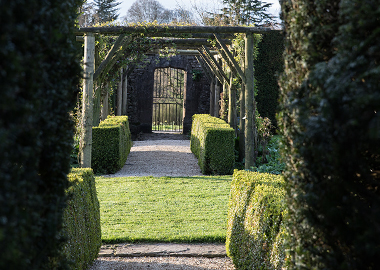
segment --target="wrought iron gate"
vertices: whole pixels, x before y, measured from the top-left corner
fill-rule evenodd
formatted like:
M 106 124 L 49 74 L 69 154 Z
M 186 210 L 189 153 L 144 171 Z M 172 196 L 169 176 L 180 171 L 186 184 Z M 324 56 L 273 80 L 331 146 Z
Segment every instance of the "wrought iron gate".
M 183 96 L 185 84 L 185 73 L 183 70 L 172 68 L 157 68 L 154 73 L 153 109 L 152 122 L 152 131 L 182 131 L 183 119 Z

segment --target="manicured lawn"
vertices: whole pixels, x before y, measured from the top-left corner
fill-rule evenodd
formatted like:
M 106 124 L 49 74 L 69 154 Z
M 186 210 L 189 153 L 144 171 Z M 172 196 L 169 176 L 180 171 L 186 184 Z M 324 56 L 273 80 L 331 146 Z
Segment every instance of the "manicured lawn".
M 96 177 L 96 187 L 100 203 L 102 238 L 104 243 L 140 242 L 224 242 L 226 235 L 227 209 L 230 186 L 232 176 L 201 176 L 199 177 L 164 177 L 160 178 L 148 177 L 133 177 L 111 178 Z

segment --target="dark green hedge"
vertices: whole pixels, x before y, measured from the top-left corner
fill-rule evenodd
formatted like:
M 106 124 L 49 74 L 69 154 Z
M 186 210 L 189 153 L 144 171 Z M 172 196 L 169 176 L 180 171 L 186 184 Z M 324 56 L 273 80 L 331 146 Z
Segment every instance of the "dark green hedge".
M 71 173 L 68 176 L 71 185 L 67 191 L 69 199 L 63 216 L 64 232 L 65 236 L 68 237 L 68 241 L 65 247 L 65 253 L 72 264 L 70 269 L 74 269 L 78 270 L 87 269 L 90 264 L 97 258 L 101 245 L 101 236 L 100 217 L 99 202 L 97 198 L 95 183 L 95 180 L 92 169 L 73 169 Z
M 80 62 L 81 45 L 76 42 L 73 32 L 78 9 L 82 1 L 78 0 L 59 1 L 53 0 L 39 1 L 31 0 L 0 1 L 0 145 L 0 269 L 46 269 L 49 258 L 57 256 L 64 242 L 59 235 L 62 225 L 62 216 L 65 205 L 65 191 L 68 186 L 67 175 L 70 169 L 70 156 L 73 138 L 73 124 L 68 115 L 75 105 L 81 71 Z
M 282 31 L 273 31 L 266 34 L 262 35 L 262 39 L 258 46 L 258 55 L 254 62 L 255 70 L 255 77 L 258 89 L 256 98 L 257 104 L 257 109 L 261 117 L 267 117 L 270 119 L 273 126 L 277 127 L 277 123 L 276 114 L 278 111 L 279 88 L 278 81 L 278 76 L 283 72 L 284 60 L 283 56 L 284 46 L 284 35 Z
M 121 169 L 126 161 L 132 145 L 131 133 L 129 127 L 128 116 L 108 116 L 108 118 L 102 122 L 101 122 L 99 126 L 93 128 L 92 149 L 92 167 L 95 173 L 114 173 Z
M 284 197 L 285 196 L 284 183 L 282 176 L 264 173 L 260 173 L 248 171 L 236 171 L 235 169 L 232 182 L 228 210 L 228 218 L 226 247 L 228 256 L 232 259 L 236 269 L 240 270 L 261 269 L 282 269 L 285 265 L 285 251 L 284 242 L 286 233 L 283 220 L 286 212 Z
M 210 174 L 223 175 L 232 174 L 235 160 L 234 155 L 234 131 L 224 120 L 204 114 L 197 114 L 193 116 L 191 135 L 191 150 L 198 159 L 198 163 L 201 169 L 203 174 Z
M 380 191 L 379 187 L 380 171 L 380 36 L 379 20 L 380 16 L 379 1 L 370 0 L 365 2 L 357 0 L 335 1 L 294 1 L 283 1 L 282 8 L 287 39 L 285 56 L 286 66 L 281 82 L 281 94 L 282 112 L 279 119 L 284 137 L 284 154 L 287 164 L 285 175 L 287 195 L 289 207 L 289 232 L 292 236 L 289 243 L 291 254 L 291 269 L 379 269 L 380 240 Z

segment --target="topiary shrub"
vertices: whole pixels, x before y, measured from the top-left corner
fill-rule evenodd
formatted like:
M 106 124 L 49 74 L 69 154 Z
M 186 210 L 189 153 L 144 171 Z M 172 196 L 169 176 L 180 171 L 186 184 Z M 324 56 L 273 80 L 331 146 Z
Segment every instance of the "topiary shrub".
M 191 135 L 191 141 L 190 146 L 192 151 L 198 159 L 198 163 L 201 169 L 203 174 L 212 174 L 223 175 L 232 174 L 235 160 L 234 153 L 234 131 L 224 120 L 204 114 L 197 114 L 193 116 Z
M 282 176 L 246 171 L 239 171 L 235 170 L 231 186 L 231 190 L 228 208 L 228 219 L 226 244 L 227 254 L 232 260 L 237 270 L 260 269 L 282 269 L 285 261 L 285 255 L 284 242 L 285 234 L 283 229 L 283 217 L 285 210 L 283 180 Z
M 128 120 L 128 116 L 108 116 L 108 118 L 101 122 L 98 127 L 93 127 L 92 150 L 92 167 L 95 173 L 114 173 L 122 168 L 126 161 L 132 145 L 131 133 L 130 132 Z
M 99 203 L 97 196 L 95 184 L 95 180 L 92 169 L 87 168 L 85 169 L 73 169 L 71 173 L 68 176 L 71 185 L 67 191 L 69 199 L 63 217 L 64 233 L 68 240 L 64 250 L 69 260 L 72 264 L 70 269 L 79 269 L 77 270 L 87 269 L 90 264 L 97 258 L 101 245 L 101 237 L 100 216 Z
M 380 33 L 379 22 L 380 12 L 377 1 L 368 1 L 348 0 L 346 1 L 283 1 L 282 9 L 285 23 L 286 40 L 285 71 L 281 81 L 281 103 L 283 108 L 279 118 L 284 138 L 284 147 L 283 152 L 287 165 L 285 176 L 289 214 L 289 246 L 292 269 L 378 269 L 380 265 L 378 258 L 380 251 L 380 192 L 379 188 L 380 156 L 380 90 Z
M 81 71 L 80 62 L 82 52 L 73 32 L 78 9 L 82 1 L 76 0 L 59 1 L 51 0 L 42 1 L 30 0 L 14 0 L 10 1 L 0 1 L 0 23 L 1 27 L 0 44 L 0 87 L 1 91 L 0 110 L 0 269 L 51 269 L 49 260 L 59 255 L 64 242 L 60 233 L 62 226 L 62 216 L 66 201 L 65 191 L 68 186 L 67 175 L 70 169 L 70 156 L 73 139 L 73 124 L 68 113 L 75 107 L 75 105 Z M 64 267 L 64 261 L 60 261 L 61 266 L 56 267 Z

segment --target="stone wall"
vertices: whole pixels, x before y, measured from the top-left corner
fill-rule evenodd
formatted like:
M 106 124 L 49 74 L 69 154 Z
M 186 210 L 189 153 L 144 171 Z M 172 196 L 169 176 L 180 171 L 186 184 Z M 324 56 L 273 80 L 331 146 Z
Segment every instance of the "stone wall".
M 147 55 L 146 63 L 136 67 L 128 77 L 128 115 L 132 133 L 136 134 L 140 132 L 147 133 L 152 132 L 153 86 L 154 88 L 154 72 L 156 68 L 166 68 L 170 67 L 185 70 L 185 82 L 183 120 L 183 133 L 188 134 L 191 129 L 192 115 L 202 113 L 209 113 L 210 92 L 210 83 L 207 78 L 195 57 L 193 56 L 178 55 L 168 58 L 161 58 L 156 55 Z M 201 71 L 201 77 L 195 80 L 193 78 L 193 70 Z

